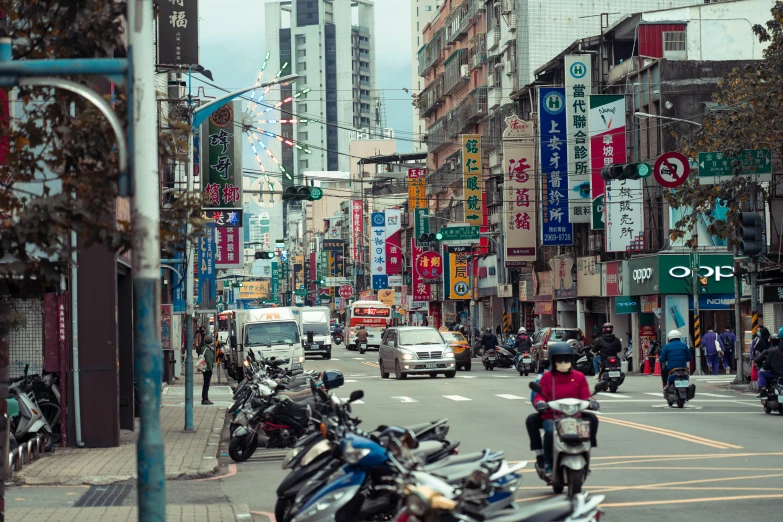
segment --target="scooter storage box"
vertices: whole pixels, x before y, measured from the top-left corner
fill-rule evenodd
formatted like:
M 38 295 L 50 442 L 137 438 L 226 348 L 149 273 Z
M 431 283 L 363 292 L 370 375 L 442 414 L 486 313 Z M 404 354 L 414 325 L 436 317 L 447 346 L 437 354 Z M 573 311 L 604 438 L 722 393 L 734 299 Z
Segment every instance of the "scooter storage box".
M 696 387 L 695 384 L 690 384 L 688 390 L 688 400 L 692 400 L 694 398 L 695 394 Z
M 328 370 L 324 372 L 323 377 L 324 386 L 329 390 L 337 388 L 343 386 L 344 382 L 344 378 L 343 374 L 339 371 L 335 370 Z

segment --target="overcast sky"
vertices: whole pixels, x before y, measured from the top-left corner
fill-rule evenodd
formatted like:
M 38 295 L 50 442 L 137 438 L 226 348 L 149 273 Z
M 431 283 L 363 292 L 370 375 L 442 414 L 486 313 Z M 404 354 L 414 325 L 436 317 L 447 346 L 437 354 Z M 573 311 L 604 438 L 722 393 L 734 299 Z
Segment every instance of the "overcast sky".
M 216 84 L 229 89 L 237 89 L 254 84 L 265 54 L 264 13 L 264 0 L 199 0 L 200 17 L 199 34 L 201 64 L 212 72 Z M 396 130 L 398 151 L 411 151 L 412 116 L 410 95 L 401 89 L 411 87 L 410 10 L 410 0 L 375 0 L 376 36 L 376 85 L 383 93 L 386 100 L 387 126 Z M 206 92 L 211 95 L 215 94 L 211 89 Z M 245 167 L 253 168 L 246 163 Z

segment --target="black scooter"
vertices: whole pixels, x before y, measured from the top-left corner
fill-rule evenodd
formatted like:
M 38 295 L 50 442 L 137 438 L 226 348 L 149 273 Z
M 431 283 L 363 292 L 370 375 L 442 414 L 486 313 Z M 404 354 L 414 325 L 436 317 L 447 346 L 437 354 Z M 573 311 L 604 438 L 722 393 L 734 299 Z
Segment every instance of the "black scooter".
M 668 372 L 669 378 L 673 375 L 674 379 L 669 382 L 664 392 L 664 396 L 670 408 L 676 403 L 678 408 L 683 408 L 686 402 L 693 399 L 695 395 L 695 386 L 689 383 L 689 368 L 675 368 Z
M 515 354 L 499 346 L 492 349 L 486 350 L 482 358 L 482 363 L 486 370 L 492 370 L 496 367 L 505 368 L 510 368 L 514 367 L 515 358 Z
M 607 382 L 611 393 L 616 393 L 619 386 L 624 382 L 625 374 L 621 369 L 621 363 L 619 357 L 609 357 L 603 365 L 603 370 L 601 374 L 601 380 Z

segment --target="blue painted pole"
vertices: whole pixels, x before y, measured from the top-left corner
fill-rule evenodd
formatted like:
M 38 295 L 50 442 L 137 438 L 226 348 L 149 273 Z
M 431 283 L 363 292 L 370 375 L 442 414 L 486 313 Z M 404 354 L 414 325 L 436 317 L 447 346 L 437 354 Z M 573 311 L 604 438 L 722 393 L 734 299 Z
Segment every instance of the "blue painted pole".
M 132 227 L 134 306 L 134 358 L 139 398 L 140 435 L 137 444 L 137 491 L 138 521 L 143 522 L 166 522 L 165 450 L 159 421 L 163 370 L 163 358 L 158 329 L 160 313 L 160 245 L 159 166 L 156 96 L 154 74 L 153 0 L 129 0 L 128 8 L 129 54 L 132 66 L 132 97 L 135 102 L 129 108 L 130 123 L 133 129 L 132 152 L 132 166 L 135 192 L 132 200 Z
M 193 329 L 194 307 L 194 267 L 196 252 L 191 243 L 186 242 L 186 272 L 185 276 L 186 292 L 185 339 L 186 344 L 185 351 L 185 431 L 194 431 L 194 413 L 193 394 L 194 380 L 193 357 L 192 353 L 194 333 Z M 194 164 L 194 136 L 193 127 L 191 126 L 188 133 L 188 160 L 186 174 L 186 184 L 188 197 L 193 196 L 195 171 Z M 192 106 L 191 84 L 192 78 L 192 68 L 188 70 L 188 109 Z M 188 239 L 193 231 L 189 219 L 185 224 Z

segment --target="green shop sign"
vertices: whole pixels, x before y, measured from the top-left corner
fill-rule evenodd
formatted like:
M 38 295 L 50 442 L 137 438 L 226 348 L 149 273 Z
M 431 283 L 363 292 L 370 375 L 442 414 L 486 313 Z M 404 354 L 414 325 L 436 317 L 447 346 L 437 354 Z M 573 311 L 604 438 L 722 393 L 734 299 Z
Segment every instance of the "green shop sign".
M 637 258 L 629 260 L 630 295 L 659 295 L 691 294 L 693 290 L 693 278 L 691 268 L 693 264 L 691 253 L 669 254 Z M 700 253 L 699 258 L 698 276 L 707 278 L 707 294 L 721 294 L 734 293 L 734 278 L 733 274 L 734 258 L 731 254 Z

